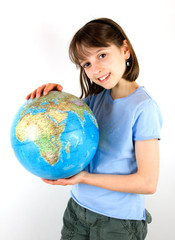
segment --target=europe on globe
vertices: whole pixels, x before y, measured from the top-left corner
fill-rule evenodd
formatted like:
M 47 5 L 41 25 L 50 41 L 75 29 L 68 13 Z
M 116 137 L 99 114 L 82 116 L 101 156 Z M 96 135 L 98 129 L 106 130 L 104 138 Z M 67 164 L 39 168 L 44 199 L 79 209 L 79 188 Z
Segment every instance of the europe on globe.
M 51 91 L 48 95 L 26 101 L 18 111 L 13 121 L 11 129 L 11 144 L 15 154 L 20 163 L 30 172 L 35 175 L 42 178 L 56 180 L 54 179 L 65 178 L 72 176 L 85 169 L 94 156 L 98 146 L 99 136 L 99 132 L 97 122 L 94 115 L 88 106 L 80 99 L 68 93 L 55 91 Z

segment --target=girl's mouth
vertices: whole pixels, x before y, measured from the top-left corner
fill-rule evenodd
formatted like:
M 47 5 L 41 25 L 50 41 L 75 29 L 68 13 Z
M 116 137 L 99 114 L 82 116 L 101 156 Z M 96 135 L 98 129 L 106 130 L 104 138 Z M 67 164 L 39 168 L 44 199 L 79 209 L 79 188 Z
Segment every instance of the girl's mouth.
M 112 73 L 109 73 L 97 79 L 101 82 L 102 83 L 108 80 L 111 74 Z

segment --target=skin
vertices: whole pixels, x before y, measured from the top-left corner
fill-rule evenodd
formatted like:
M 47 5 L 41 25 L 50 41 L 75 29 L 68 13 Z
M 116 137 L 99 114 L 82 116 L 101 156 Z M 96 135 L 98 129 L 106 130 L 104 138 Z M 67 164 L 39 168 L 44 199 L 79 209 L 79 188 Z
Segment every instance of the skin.
M 141 194 L 152 194 L 156 192 L 159 173 L 159 146 L 158 139 L 149 139 L 151 140 L 135 141 L 135 148 L 136 160 L 138 169 L 136 173 L 128 175 L 119 175 L 97 174 L 93 174 L 83 171 L 72 177 L 67 179 L 50 180 L 42 179 L 45 183 L 56 185 L 74 185 L 78 183 L 88 184 L 114 191 Z M 104 87 L 106 89 L 111 89 L 111 97 L 114 99 L 126 97 L 135 91 L 140 86 L 135 82 L 130 82 L 122 78 L 124 72 L 126 67 L 126 61 L 130 56 L 129 48 L 125 39 L 121 48 L 119 48 L 111 44 L 110 47 L 104 48 L 91 48 L 85 49 L 87 53 L 86 58 L 82 61 L 80 63 L 89 78 L 97 84 Z M 62 86 L 58 84 L 50 83 L 41 86 L 28 95 L 27 99 L 36 97 L 39 98 L 42 94 L 46 95 L 49 91 L 54 90 L 62 91 Z
M 44 95 L 46 95 L 52 90 L 62 91 L 63 87 L 61 85 L 53 83 L 47 83 L 49 84 L 45 84 L 41 86 L 36 89 L 31 93 L 27 95 L 26 100 L 35 98 L 35 97 L 38 98 L 43 94 Z

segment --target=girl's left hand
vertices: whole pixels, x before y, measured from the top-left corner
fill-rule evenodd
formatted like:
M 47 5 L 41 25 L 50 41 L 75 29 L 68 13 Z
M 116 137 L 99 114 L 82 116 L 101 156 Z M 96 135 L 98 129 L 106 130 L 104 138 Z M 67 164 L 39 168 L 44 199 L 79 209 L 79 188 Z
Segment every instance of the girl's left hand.
M 81 172 L 69 178 L 55 180 L 51 180 L 43 179 L 41 180 L 44 181 L 46 183 L 53 185 L 61 185 L 65 186 L 70 185 L 74 185 L 78 183 L 82 183 L 83 181 L 83 179 L 85 175 L 86 174 L 88 173 L 84 171 Z

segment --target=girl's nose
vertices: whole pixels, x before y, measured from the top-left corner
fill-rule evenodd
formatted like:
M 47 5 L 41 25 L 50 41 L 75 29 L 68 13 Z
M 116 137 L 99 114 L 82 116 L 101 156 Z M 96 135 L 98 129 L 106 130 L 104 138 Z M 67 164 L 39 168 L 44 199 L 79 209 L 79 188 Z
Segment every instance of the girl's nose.
M 96 74 L 100 73 L 102 70 L 102 68 L 100 64 L 96 63 L 94 63 L 93 66 L 93 73 Z

